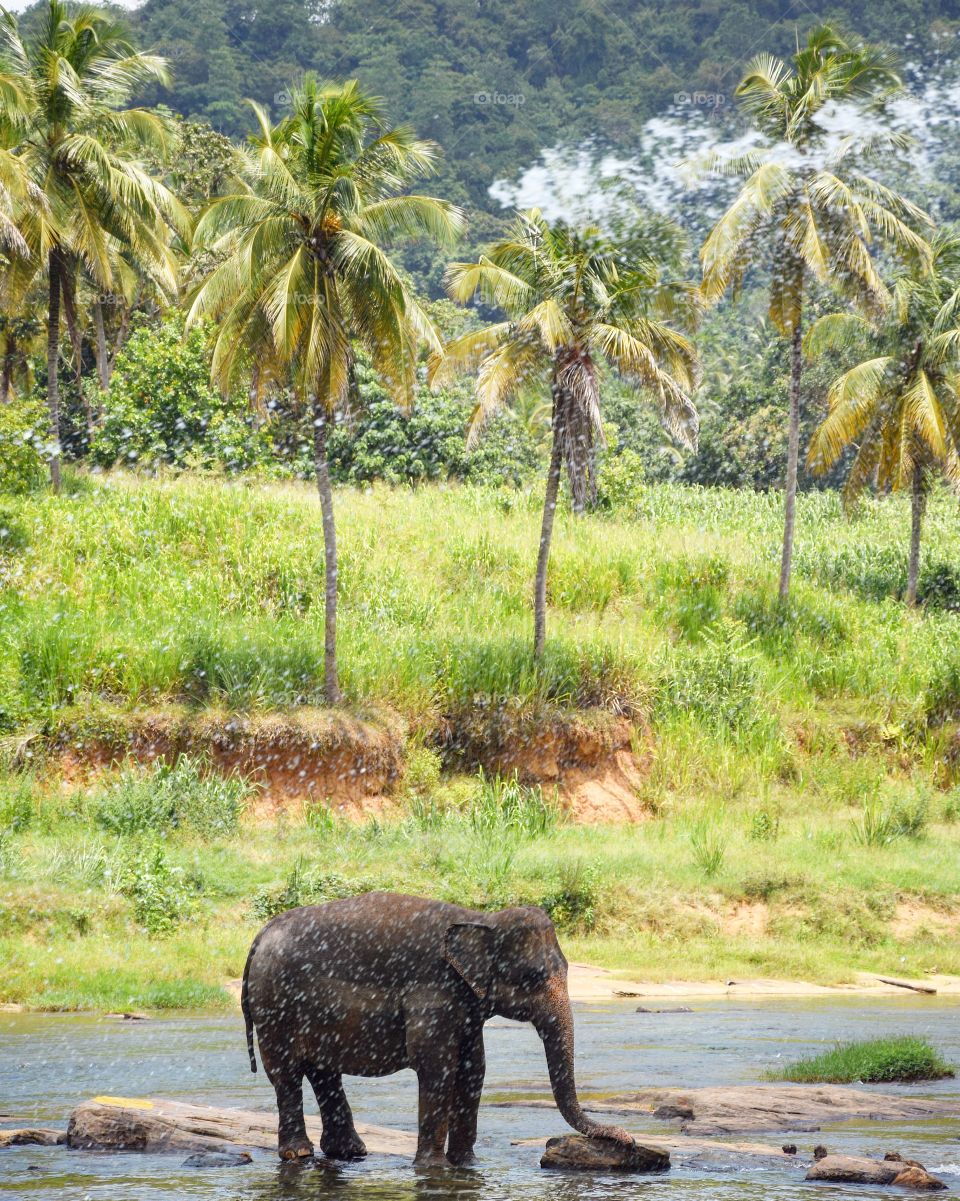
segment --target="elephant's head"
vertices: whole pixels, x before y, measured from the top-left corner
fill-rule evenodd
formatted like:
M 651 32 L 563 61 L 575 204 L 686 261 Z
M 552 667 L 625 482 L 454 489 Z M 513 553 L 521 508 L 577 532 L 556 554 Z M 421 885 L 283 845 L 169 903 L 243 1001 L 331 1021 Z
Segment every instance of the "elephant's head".
M 531 907 L 494 912 L 481 923 L 463 923 L 450 926 L 446 932 L 445 954 L 448 961 L 469 985 L 488 1013 L 494 1013 L 514 1020 L 531 1022 L 543 1041 L 555 1103 L 566 1122 L 576 1130 L 588 1136 L 632 1142 L 632 1137 L 622 1128 L 602 1125 L 586 1117 L 577 1098 L 574 1069 L 574 1027 L 567 986 L 567 962 L 560 948 L 553 923 L 542 909 Z

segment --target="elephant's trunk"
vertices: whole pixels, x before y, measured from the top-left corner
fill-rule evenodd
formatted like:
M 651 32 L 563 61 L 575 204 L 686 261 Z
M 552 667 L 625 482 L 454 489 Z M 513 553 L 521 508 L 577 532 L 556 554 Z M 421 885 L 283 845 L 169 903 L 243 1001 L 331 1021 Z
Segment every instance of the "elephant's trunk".
M 553 976 L 546 986 L 542 1002 L 533 1019 L 533 1023 L 543 1042 L 554 1099 L 562 1117 L 572 1128 L 589 1137 L 613 1139 L 624 1142 L 633 1142 L 632 1136 L 619 1127 L 602 1125 L 585 1116 L 577 1097 L 574 1070 L 574 1044 L 573 1019 L 565 979 L 561 976 Z

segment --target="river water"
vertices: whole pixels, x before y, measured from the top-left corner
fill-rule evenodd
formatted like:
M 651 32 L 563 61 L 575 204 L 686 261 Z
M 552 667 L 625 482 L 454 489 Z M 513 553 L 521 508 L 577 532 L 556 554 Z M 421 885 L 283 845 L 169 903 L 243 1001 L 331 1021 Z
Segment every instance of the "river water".
M 107 1154 L 32 1147 L 0 1150 L 0 1201 L 289 1201 L 627 1201 L 741 1201 L 790 1201 L 817 1196 L 861 1197 L 884 1190 L 804 1184 L 802 1170 L 758 1162 L 747 1167 L 702 1156 L 675 1156 L 671 1173 L 654 1178 L 558 1175 L 538 1169 L 539 1148 L 511 1146 L 511 1140 L 564 1133 L 566 1127 L 555 1111 L 487 1106 L 481 1109 L 478 1169 L 423 1175 L 403 1160 L 373 1155 L 358 1165 L 283 1166 L 272 1154 L 259 1153 L 251 1166 L 209 1170 L 183 1169 L 184 1155 Z M 960 999 L 906 997 L 789 1001 L 693 1001 L 691 1014 L 637 1014 L 632 1001 L 576 1006 L 578 1079 L 581 1095 L 603 1095 L 649 1085 L 717 1085 L 755 1082 L 766 1068 L 841 1040 L 904 1033 L 926 1034 L 953 1064 L 960 1065 Z M 162 1096 L 215 1105 L 271 1108 L 274 1096 L 262 1073 L 249 1073 L 241 1017 L 182 1016 L 138 1022 L 80 1015 L 0 1014 L 0 1126 L 34 1125 L 64 1127 L 72 1105 L 93 1095 Z M 795 1142 L 804 1153 L 821 1141 L 832 1150 L 876 1154 L 893 1149 L 919 1160 L 949 1183 L 951 1195 L 960 1195 L 960 1118 L 900 1124 L 859 1123 L 823 1129 L 819 1134 L 745 1136 L 750 1142 Z M 515 1092 L 549 1096 L 543 1052 L 533 1030 L 495 1019 L 488 1024 L 486 1100 L 501 1100 Z M 347 1092 L 358 1120 L 415 1130 L 416 1094 L 412 1072 L 377 1080 L 346 1079 Z M 954 1079 L 906 1090 L 957 1097 L 960 1115 L 960 1081 Z M 638 1133 L 666 1128 L 651 1119 L 615 1119 Z

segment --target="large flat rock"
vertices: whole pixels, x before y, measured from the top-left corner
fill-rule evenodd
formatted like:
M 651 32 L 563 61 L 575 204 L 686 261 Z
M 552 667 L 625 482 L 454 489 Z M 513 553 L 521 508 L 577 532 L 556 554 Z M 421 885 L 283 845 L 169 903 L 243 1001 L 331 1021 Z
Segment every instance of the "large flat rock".
M 829 1124 L 850 1120 L 899 1121 L 935 1117 L 960 1118 L 960 1101 L 885 1094 L 846 1086 L 772 1084 L 708 1088 L 650 1088 L 585 1102 L 583 1107 L 595 1113 L 640 1114 L 679 1121 L 681 1133 L 698 1136 L 772 1132 L 810 1132 Z M 495 1104 L 554 1108 L 553 1100 L 502 1101 Z
M 73 1110 L 68 1124 L 67 1141 L 71 1148 L 116 1150 L 214 1152 L 233 1148 L 277 1150 L 277 1112 L 210 1107 L 160 1099 L 143 1099 L 100 1096 L 82 1103 Z M 416 1135 L 357 1122 L 357 1130 L 371 1153 L 413 1158 L 416 1150 Z M 322 1130 L 320 1117 L 306 1117 L 307 1134 L 318 1149 Z

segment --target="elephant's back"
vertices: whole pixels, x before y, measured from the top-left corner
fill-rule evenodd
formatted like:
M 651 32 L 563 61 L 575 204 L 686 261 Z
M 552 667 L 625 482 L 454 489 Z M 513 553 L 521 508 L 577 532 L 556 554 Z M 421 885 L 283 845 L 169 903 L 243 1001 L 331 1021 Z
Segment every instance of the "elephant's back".
M 270 991 L 283 980 L 283 991 L 317 996 L 326 982 L 392 990 L 405 983 L 431 979 L 447 971 L 443 954 L 445 933 L 449 925 L 478 918 L 475 912 L 443 902 L 392 893 L 368 893 L 360 896 L 289 910 L 272 919 L 256 938 L 249 969 L 251 993 L 259 992 L 258 981 L 271 981 Z

